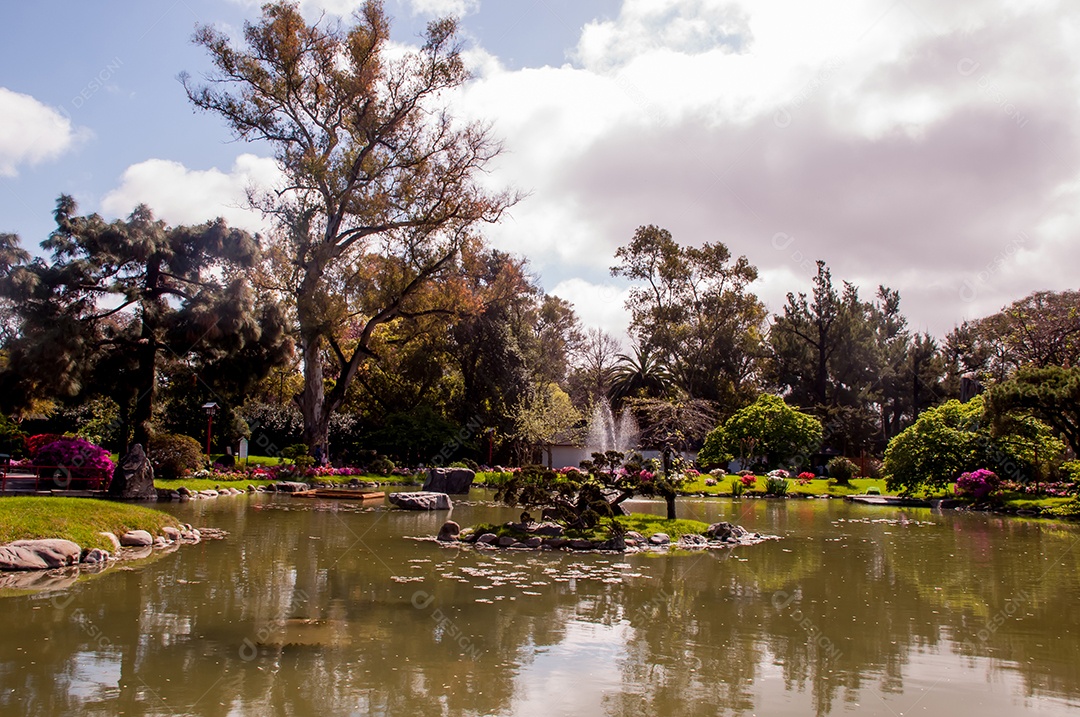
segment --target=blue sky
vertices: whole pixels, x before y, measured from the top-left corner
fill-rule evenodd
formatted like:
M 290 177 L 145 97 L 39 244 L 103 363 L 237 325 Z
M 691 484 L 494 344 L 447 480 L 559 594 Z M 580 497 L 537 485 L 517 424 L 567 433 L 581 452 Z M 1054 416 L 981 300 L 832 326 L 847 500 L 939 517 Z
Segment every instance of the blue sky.
M 494 166 L 490 181 L 530 192 L 507 221 L 487 232 L 492 245 L 527 256 L 546 289 L 574 302 L 585 323 L 623 333 L 625 285 L 607 275 L 615 251 L 641 224 L 658 223 L 684 242 L 722 241 L 761 269 L 755 289 L 776 312 L 788 291 L 806 290 L 818 257 L 870 296 L 879 283 L 898 288 L 912 326 L 942 335 L 960 319 L 983 316 L 1036 289 L 1076 288 L 1074 268 L 1080 259 L 1080 62 L 1073 48 L 1080 33 L 1080 9 L 1065 2 L 1000 0 L 948 5 L 929 0 L 599 0 L 387 0 L 397 43 L 413 43 L 433 13 L 460 12 L 475 79 L 455 102 L 460 115 L 492 122 L 508 151 Z M 196 23 L 212 23 L 235 35 L 259 10 L 253 1 L 178 0 L 117 5 L 79 2 L 7 3 L 0 10 L 0 231 L 17 233 L 33 247 L 51 231 L 51 211 L 59 193 L 73 193 L 83 210 L 118 217 L 142 201 L 171 223 L 197 222 L 221 214 L 235 224 L 256 227 L 259 220 L 239 207 L 243 186 L 273 175 L 268 148 L 232 141 L 220 119 L 192 110 L 176 77 L 182 70 L 197 75 L 208 66 L 204 52 L 189 42 Z M 357 0 L 302 0 L 309 17 L 353 7 Z

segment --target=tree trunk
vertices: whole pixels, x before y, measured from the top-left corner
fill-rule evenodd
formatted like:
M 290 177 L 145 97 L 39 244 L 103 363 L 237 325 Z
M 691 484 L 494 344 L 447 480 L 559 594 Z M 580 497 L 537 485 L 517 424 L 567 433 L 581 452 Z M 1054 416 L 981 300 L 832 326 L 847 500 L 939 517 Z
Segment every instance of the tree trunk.
M 676 494 L 670 494 L 664 496 L 666 502 L 667 512 L 667 519 L 672 520 L 676 519 Z
M 323 446 L 323 456 L 329 461 L 328 431 L 329 413 L 325 398 L 324 375 L 321 351 L 321 337 L 317 335 L 302 334 L 301 348 L 304 365 L 303 375 L 304 383 L 302 392 L 295 399 L 301 411 L 304 423 L 303 441 L 312 452 L 316 446 Z
M 148 449 L 150 436 L 152 431 L 153 407 L 156 388 L 156 360 L 157 350 L 155 333 L 144 317 L 140 344 L 135 348 L 138 358 L 138 365 L 135 386 L 137 392 L 132 420 L 133 426 L 132 444 L 137 443 Z

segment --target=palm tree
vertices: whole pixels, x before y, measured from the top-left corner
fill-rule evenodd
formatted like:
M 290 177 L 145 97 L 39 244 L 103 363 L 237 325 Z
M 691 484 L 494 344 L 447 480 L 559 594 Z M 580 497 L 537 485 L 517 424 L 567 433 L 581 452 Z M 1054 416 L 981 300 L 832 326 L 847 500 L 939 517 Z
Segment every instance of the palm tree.
M 674 385 L 673 378 L 661 352 L 647 342 L 636 344 L 633 350 L 633 355 L 620 354 L 614 370 L 609 395 L 615 410 L 630 398 L 662 398 L 668 396 Z

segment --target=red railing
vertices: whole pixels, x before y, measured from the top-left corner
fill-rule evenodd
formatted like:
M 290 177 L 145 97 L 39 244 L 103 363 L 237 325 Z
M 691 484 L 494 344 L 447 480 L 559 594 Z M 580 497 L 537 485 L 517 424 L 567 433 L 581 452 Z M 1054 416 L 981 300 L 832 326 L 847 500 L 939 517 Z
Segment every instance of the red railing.
M 63 490 L 106 490 L 111 479 L 111 472 L 106 469 L 100 469 L 77 467 L 28 465 L 30 466 L 12 466 L 8 460 L 0 460 L 0 492 L 11 490 L 29 490 L 40 491 Z

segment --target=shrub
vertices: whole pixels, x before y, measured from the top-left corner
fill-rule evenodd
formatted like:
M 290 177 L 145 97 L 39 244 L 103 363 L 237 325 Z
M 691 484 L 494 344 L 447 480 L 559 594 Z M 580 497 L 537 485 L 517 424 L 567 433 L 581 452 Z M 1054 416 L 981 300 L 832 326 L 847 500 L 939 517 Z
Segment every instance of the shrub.
M 858 472 L 858 466 L 852 461 L 844 457 L 838 456 L 830 460 L 827 465 L 827 470 L 830 477 L 834 478 L 839 485 L 848 485 L 850 480 L 856 476 Z
M 740 472 L 740 480 L 744 488 L 752 488 L 756 483 L 756 476 L 751 472 L 745 471 L 747 472 Z
M 309 447 L 303 443 L 296 443 L 288 446 L 281 450 L 280 456 L 284 459 L 296 462 L 300 457 L 307 456 L 309 452 Z
M 775 496 L 783 496 L 787 494 L 789 487 L 789 481 L 785 477 L 770 475 L 765 479 L 765 494 Z
M 733 479 L 731 483 L 731 488 L 732 496 L 737 497 L 741 496 L 746 490 L 746 485 L 742 480 L 738 479 Z
M 83 478 L 96 477 L 105 472 L 110 474 L 116 469 L 108 451 L 79 437 L 64 437 L 42 446 L 34 455 L 33 464 L 37 466 L 59 466 L 68 470 L 71 478 Z
M 783 478 L 785 479 L 790 477 L 790 473 L 786 470 L 782 469 L 775 469 L 767 474 L 768 476 L 776 478 Z
M 36 454 L 45 446 L 56 441 L 64 438 L 62 434 L 46 433 L 44 434 L 38 434 L 28 437 L 25 442 L 28 456 L 33 460 Z
M 761 394 L 754 403 L 738 411 L 723 424 L 709 433 L 698 456 L 698 461 L 707 467 L 729 461 L 732 455 L 742 455 L 765 456 L 768 462 L 773 465 L 786 462 L 806 455 L 819 445 L 822 437 L 822 426 L 818 419 L 794 409 L 787 405 L 782 398 L 767 394 Z
M 809 483 L 817 477 L 814 473 L 804 471 L 797 476 L 798 483 L 802 485 L 810 484 Z
M 1000 480 L 995 473 L 987 469 L 978 469 L 961 475 L 956 482 L 955 491 L 958 496 L 979 500 L 989 497 L 1000 488 Z
M 203 467 L 205 460 L 199 441 L 189 436 L 170 433 L 159 433 L 150 438 L 148 457 L 157 477 L 164 479 L 176 479 L 187 475 Z
M 379 457 L 369 463 L 367 467 L 369 472 L 379 475 L 386 476 L 390 474 L 395 469 L 395 464 L 389 458 L 383 457 Z

